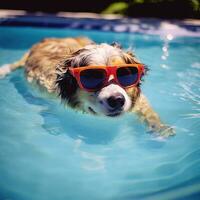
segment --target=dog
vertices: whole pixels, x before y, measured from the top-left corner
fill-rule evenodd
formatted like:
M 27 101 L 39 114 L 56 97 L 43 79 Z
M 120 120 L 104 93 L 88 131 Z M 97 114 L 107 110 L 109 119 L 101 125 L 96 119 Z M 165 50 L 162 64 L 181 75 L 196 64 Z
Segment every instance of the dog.
M 74 109 L 95 115 L 101 115 L 111 117 L 119 116 L 127 112 L 135 113 L 141 121 L 147 124 L 149 131 L 153 132 L 166 137 L 174 134 L 173 128 L 162 123 L 158 114 L 153 110 L 145 96 L 141 92 L 140 86 L 143 78 L 148 70 L 147 66 L 141 63 L 132 52 L 125 52 L 116 42 L 110 45 L 105 43 L 97 44 L 85 36 L 75 38 L 47 38 L 36 44 L 18 61 L 12 64 L 5 64 L 0 69 L 0 76 L 4 76 L 14 70 L 22 66 L 25 68 L 25 72 L 28 82 L 36 83 L 46 89 L 50 93 L 56 94 L 64 102 L 70 107 Z

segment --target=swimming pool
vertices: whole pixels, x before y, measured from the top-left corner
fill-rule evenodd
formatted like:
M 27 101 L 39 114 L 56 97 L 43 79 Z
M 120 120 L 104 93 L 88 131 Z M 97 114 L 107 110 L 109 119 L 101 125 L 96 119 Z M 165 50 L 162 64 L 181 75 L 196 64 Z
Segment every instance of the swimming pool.
M 46 96 L 40 91 L 31 87 L 27 82 L 23 74 L 23 69 L 18 70 L 3 79 L 0 79 L 0 191 L 0 199 L 19 200 L 81 200 L 85 199 L 98 200 L 116 200 L 151 199 L 155 200 L 170 199 L 199 199 L 200 193 L 200 66 L 200 37 L 175 37 L 171 34 L 163 36 L 142 34 L 105 32 L 93 30 L 48 28 L 14 27 L 0 27 L 0 65 L 12 62 L 20 58 L 31 45 L 45 37 L 60 37 L 86 35 L 97 42 L 109 42 L 118 41 L 126 48 L 132 48 L 141 61 L 149 65 L 151 69 L 142 86 L 142 90 L 161 117 L 166 123 L 176 127 L 176 136 L 165 140 L 161 140 L 146 133 L 145 127 L 137 121 L 135 117 L 129 114 L 122 117 L 113 119 L 93 116 L 72 111 L 63 107 L 58 100 Z

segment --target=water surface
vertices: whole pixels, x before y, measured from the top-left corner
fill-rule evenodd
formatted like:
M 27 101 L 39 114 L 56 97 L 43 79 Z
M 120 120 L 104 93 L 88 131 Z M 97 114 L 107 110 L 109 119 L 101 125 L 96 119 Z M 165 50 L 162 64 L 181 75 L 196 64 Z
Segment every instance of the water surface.
M 85 35 L 97 42 L 104 42 L 111 43 L 118 40 L 124 48 L 131 48 L 142 62 L 146 63 L 151 69 L 142 86 L 143 93 L 147 96 L 152 105 L 159 114 L 164 122 L 176 127 L 176 136 L 165 140 L 160 140 L 147 133 L 144 125 L 139 123 L 134 115 L 128 113 L 122 117 L 113 119 L 101 117 L 96 117 L 76 112 L 63 106 L 59 100 L 48 97 L 28 84 L 21 69 L 14 72 L 5 78 L 0 80 L 0 192 L 0 200 L 64 200 L 68 199 L 73 200 L 115 200 L 152 199 L 156 200 L 167 199 L 199 199 L 200 191 L 200 70 L 200 37 L 174 37 L 170 35 L 162 36 L 122 33 L 59 29 L 1 27 L 0 32 L 0 65 L 13 62 L 18 59 L 36 42 L 45 37 L 60 37 Z

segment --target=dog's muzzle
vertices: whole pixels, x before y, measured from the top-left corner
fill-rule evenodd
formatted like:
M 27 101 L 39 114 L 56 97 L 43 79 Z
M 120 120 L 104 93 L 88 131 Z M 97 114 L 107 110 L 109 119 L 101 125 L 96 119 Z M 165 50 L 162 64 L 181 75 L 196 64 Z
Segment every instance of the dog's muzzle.
M 119 86 L 115 84 L 112 84 L 105 87 L 99 92 L 98 97 L 97 97 L 99 101 L 100 107 L 101 112 L 108 116 L 117 116 L 127 111 L 130 106 L 130 102 L 129 98 L 124 90 Z

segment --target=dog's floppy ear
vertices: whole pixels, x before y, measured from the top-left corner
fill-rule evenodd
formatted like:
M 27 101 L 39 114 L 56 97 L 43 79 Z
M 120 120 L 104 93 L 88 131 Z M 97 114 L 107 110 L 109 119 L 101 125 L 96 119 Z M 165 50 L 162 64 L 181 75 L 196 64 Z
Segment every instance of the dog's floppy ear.
M 126 51 L 128 52 L 123 52 L 123 57 L 126 63 L 129 64 L 135 64 L 133 63 L 141 64 L 141 63 L 136 57 L 132 51 Z M 145 68 L 145 71 L 143 75 L 145 75 L 148 70 L 149 72 L 149 69 L 147 65 L 143 64 Z
M 129 50 L 130 51 L 125 51 L 127 52 L 122 51 L 122 56 L 125 62 L 128 64 L 141 63 L 136 57 L 134 53 L 133 52 Z M 121 44 L 117 43 L 118 42 L 114 42 L 110 44 L 112 45 L 112 46 L 117 48 L 122 49 L 122 48 Z M 143 75 L 145 75 L 148 70 L 149 72 L 149 68 L 145 65 L 144 64 L 145 70 L 145 71 Z
M 125 52 L 123 52 L 123 57 L 124 61 L 128 64 L 141 63 L 136 57 L 133 52 L 129 51 Z
M 126 51 L 128 52 L 123 52 L 123 58 L 127 64 L 134 64 L 134 63 L 138 64 L 142 64 L 135 56 L 133 52 L 131 51 Z M 145 76 L 149 70 L 148 66 L 144 64 L 143 63 L 144 67 L 144 72 L 141 77 L 141 81 L 143 81 L 144 74 Z M 140 83 L 139 84 L 140 86 Z
M 63 61 L 57 65 L 56 69 L 57 75 L 56 84 L 59 96 L 60 96 L 63 101 L 68 103 L 70 105 L 74 107 L 76 103 L 75 97 L 77 89 L 78 89 L 78 85 L 76 80 L 71 74 L 69 71 L 68 67 L 72 66 L 71 65 L 71 57 L 70 57 L 68 58 L 67 58 Z
M 122 49 L 122 45 L 121 44 L 117 42 L 113 42 L 112 44 L 111 42 L 111 46 L 121 49 Z

